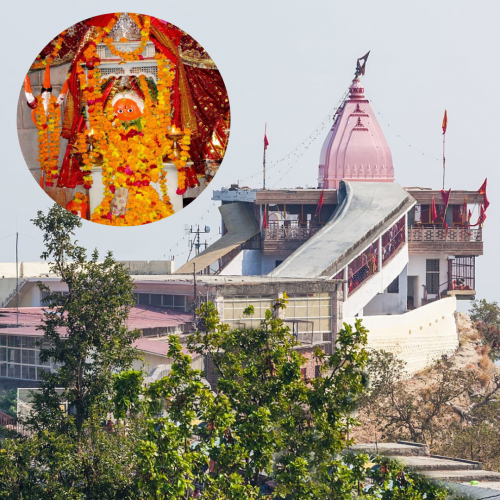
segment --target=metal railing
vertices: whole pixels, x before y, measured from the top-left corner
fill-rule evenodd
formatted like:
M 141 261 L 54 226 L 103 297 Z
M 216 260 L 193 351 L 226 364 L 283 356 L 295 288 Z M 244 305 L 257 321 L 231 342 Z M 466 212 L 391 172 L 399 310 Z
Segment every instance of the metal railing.
M 7 414 L 2 411 L 0 411 L 0 426 L 6 427 L 15 428 L 15 419 L 11 416 Z
M 382 248 L 382 263 L 384 264 L 404 245 L 405 241 L 405 227 L 403 226 L 396 232 Z
M 322 228 L 322 226 L 309 227 L 300 225 L 297 223 L 293 223 L 289 225 L 286 225 L 281 222 L 269 222 L 264 231 L 264 240 L 302 240 L 304 241 L 308 239 Z
M 362 283 L 377 272 L 377 259 L 374 255 L 368 262 L 363 265 L 357 270 L 348 278 L 348 290 L 349 294 L 356 290 Z
M 433 242 L 437 241 L 458 242 L 482 242 L 482 228 L 478 227 L 474 228 L 461 227 L 449 228 L 448 229 L 442 226 L 420 227 L 412 226 L 408 228 L 408 242 Z

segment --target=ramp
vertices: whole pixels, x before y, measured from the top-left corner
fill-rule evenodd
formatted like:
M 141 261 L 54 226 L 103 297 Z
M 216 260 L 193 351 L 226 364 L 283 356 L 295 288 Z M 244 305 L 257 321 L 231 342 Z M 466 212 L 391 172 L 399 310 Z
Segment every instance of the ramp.
M 228 232 L 221 238 L 211 245 L 205 250 L 182 266 L 173 274 L 188 274 L 193 272 L 194 266 L 198 272 L 209 266 L 254 236 L 259 233 L 260 229 L 247 203 L 238 202 L 236 203 L 226 204 L 218 207 Z
M 417 202 L 402 188 L 397 183 L 353 182 L 342 181 L 339 191 L 339 206 L 326 225 L 293 253 L 279 266 L 271 272 L 269 276 L 282 277 L 331 277 L 343 268 L 367 246 L 378 238 Z

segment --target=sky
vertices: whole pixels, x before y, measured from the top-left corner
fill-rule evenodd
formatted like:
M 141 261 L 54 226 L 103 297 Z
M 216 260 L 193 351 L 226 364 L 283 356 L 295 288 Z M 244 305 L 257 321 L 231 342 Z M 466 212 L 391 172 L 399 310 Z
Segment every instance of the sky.
M 176 268 L 187 260 L 190 237 L 185 234 L 185 226 L 210 226 L 209 243 L 217 239 L 220 222 L 216 205 L 211 199 L 212 191 L 239 181 L 242 186 L 261 187 L 263 135 L 266 122 L 269 145 L 267 187 L 316 186 L 320 148 L 331 124 L 331 114 L 352 80 L 357 58 L 371 50 L 363 83 L 392 150 L 397 182 L 403 186 L 442 187 L 442 119 L 445 108 L 448 112 L 446 188 L 477 190 L 487 176 L 490 205 L 484 231 L 484 256 L 477 259 L 477 298 L 500 299 L 492 270 L 498 267 L 495 248 L 499 248 L 500 184 L 498 149 L 500 128 L 497 84 L 500 74 L 497 58 L 500 36 L 497 24 L 500 14 L 500 3 L 495 0 L 476 2 L 457 0 L 363 1 L 356 2 L 277 0 L 242 2 L 223 0 L 175 2 L 149 0 L 135 1 L 87 0 L 83 2 L 25 0 L 4 4 L 0 35 L 4 66 L 0 83 L 0 95 L 3 99 L 3 118 L 0 123 L 2 158 L 0 165 L 0 263 L 15 260 L 15 233 L 19 231 L 19 260 L 37 261 L 43 249 L 41 234 L 30 222 L 39 210 L 46 211 L 53 203 L 32 178 L 24 162 L 18 142 L 16 124 L 17 97 L 28 67 L 42 48 L 56 35 L 81 19 L 118 10 L 157 16 L 178 26 L 199 41 L 218 66 L 228 90 L 232 116 L 229 146 L 217 176 L 197 200 L 174 216 L 147 226 L 116 228 L 85 221 L 76 235 L 81 245 L 104 252 L 111 249 L 118 260 L 150 260 L 176 258 Z

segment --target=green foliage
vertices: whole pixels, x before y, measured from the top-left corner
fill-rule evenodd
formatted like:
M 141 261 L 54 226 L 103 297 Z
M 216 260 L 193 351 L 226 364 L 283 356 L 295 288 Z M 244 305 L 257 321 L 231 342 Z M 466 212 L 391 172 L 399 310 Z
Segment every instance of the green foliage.
M 0 395 L 0 410 L 10 416 L 16 418 L 17 416 L 17 389 L 11 389 L 6 391 Z
M 55 373 L 46 373 L 39 392 L 34 393 L 34 406 L 37 416 L 29 421 L 35 429 L 69 428 L 68 419 L 60 409 L 62 403 L 67 402 L 76 421 L 76 431 L 80 432 L 85 421 L 99 404 L 104 408 L 108 405 L 114 372 L 129 368 L 138 354 L 132 344 L 141 332 L 129 332 L 126 322 L 130 309 L 135 302 L 133 281 L 122 266 L 115 261 L 109 252 L 101 263 L 96 250 L 88 260 L 84 248 L 71 241 L 75 229 L 81 225 L 81 219 L 55 204 L 46 216 L 40 212 L 33 223 L 42 230 L 46 249 L 41 258 L 51 261 L 51 268 L 68 287 L 68 295 L 63 298 L 57 294 L 50 294 L 47 299 L 47 306 L 42 324 L 44 347 L 40 352 L 40 359 L 45 362 L 51 358 L 62 367 Z M 40 285 L 41 289 L 50 292 L 48 288 Z
M 482 322 L 489 325 L 500 327 L 500 307 L 496 301 L 489 302 L 484 299 L 479 300 L 475 300 L 472 302 L 472 306 L 469 312 L 470 317 L 473 322 Z
M 299 344 L 280 318 L 287 301 L 286 295 L 276 301 L 258 328 L 233 330 L 221 323 L 214 305 L 205 303 L 198 312 L 204 331 L 192 334 L 188 347 L 193 355 L 200 355 L 216 367 L 218 382 L 212 391 L 200 371 L 192 368 L 191 356 L 185 354 L 177 336 L 170 336 L 168 357 L 173 361 L 167 377 L 144 386 L 143 373 L 129 369 L 137 352 L 131 347 L 138 334 L 127 330 L 126 320 L 134 301 L 132 280 L 109 253 L 101 263 L 95 251 L 89 260 L 84 249 L 71 240 L 81 220 L 56 205 L 46 216 L 40 213 L 34 223 L 43 231 L 46 250 L 42 257 L 52 261 L 51 267 L 68 286 L 69 296 L 49 295 L 42 327 L 44 338 L 43 360 L 54 359 L 60 366 L 58 373 L 48 374 L 34 397 L 33 413 L 29 422 L 34 433 L 31 438 L 6 439 L 0 450 L 0 498 L 33 500 L 41 498 L 103 500 L 120 499 L 167 500 L 192 498 L 197 489 L 197 498 L 216 500 L 257 500 L 263 473 L 278 484 L 272 498 L 291 500 L 337 498 L 411 498 L 442 499 L 428 484 L 405 472 L 403 485 L 400 466 L 392 465 L 386 470 L 367 472 L 367 455 L 341 455 L 350 442 L 347 435 L 356 422 L 352 415 L 366 386 L 366 331 L 359 320 L 338 332 L 335 351 L 330 356 L 319 349 L 309 353 L 309 362 L 299 351 Z M 307 362 L 318 365 L 320 376 L 311 380 L 302 379 L 301 367 Z M 114 412 L 115 425 L 106 425 L 109 411 Z M 64 401 L 70 405 L 69 416 L 59 407 Z M 368 488 L 366 475 L 371 475 L 375 483 Z M 250 316 L 255 312 L 250 305 L 244 312 Z
M 138 498 L 132 471 L 133 458 L 129 439 L 123 435 L 107 433 L 92 421 L 86 421 L 79 440 L 62 433 L 43 431 L 28 439 L 5 440 L 0 451 L 0 499 L 15 500 L 21 499 L 36 500 L 47 498 L 62 499 L 84 499 L 106 500 L 119 499 L 130 500 Z

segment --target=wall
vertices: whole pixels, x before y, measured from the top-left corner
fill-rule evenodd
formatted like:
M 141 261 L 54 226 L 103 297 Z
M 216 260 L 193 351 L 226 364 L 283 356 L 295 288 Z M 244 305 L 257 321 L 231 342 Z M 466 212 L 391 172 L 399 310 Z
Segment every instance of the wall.
M 399 283 L 399 293 L 387 293 L 387 288 L 384 292 L 377 295 L 363 308 L 363 315 L 368 316 L 384 314 L 401 314 L 405 312 L 407 308 L 407 287 L 408 283 L 407 276 L 407 266 L 398 277 Z
M 456 297 L 447 297 L 428 304 L 412 311 L 400 315 L 368 316 L 362 317 L 362 324 L 368 329 L 368 347 L 372 349 L 383 350 L 391 352 L 407 363 L 407 370 L 409 374 L 414 374 L 429 366 L 444 355 L 452 355 L 459 346 L 457 328 L 454 314 L 456 310 Z M 349 324 L 354 324 L 356 318 L 351 317 L 342 320 Z
M 383 267 L 381 271 L 374 274 L 356 290 L 348 296 L 343 305 L 343 317 L 353 317 L 360 313 L 363 309 L 377 294 L 382 293 L 391 283 L 405 268 L 408 262 L 408 247 L 406 243 Z
M 122 264 L 123 264 L 127 271 L 131 275 L 160 275 L 171 274 L 174 272 L 175 262 L 173 259 L 168 261 L 117 261 Z
M 417 305 L 420 305 L 424 295 L 424 289 L 422 285 L 426 285 L 426 259 L 440 259 L 439 270 L 439 277 L 440 291 L 447 290 L 448 284 L 447 285 L 448 277 L 448 255 L 438 254 L 410 254 L 408 265 L 408 276 L 418 276 L 418 296 L 419 300 Z M 428 298 L 435 298 L 438 296 L 434 295 L 428 294 Z
M 250 275 L 255 276 L 266 275 L 276 268 L 276 261 L 284 261 L 288 255 L 263 255 L 261 250 L 248 249 L 244 249 L 236 255 L 233 259 L 223 270 L 220 274 L 229 276 Z
M 0 307 L 5 307 L 6 303 L 12 294 L 16 295 L 15 294 L 16 286 L 16 278 L 0 278 Z

